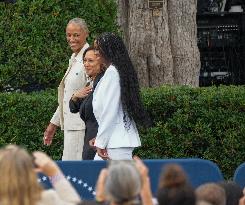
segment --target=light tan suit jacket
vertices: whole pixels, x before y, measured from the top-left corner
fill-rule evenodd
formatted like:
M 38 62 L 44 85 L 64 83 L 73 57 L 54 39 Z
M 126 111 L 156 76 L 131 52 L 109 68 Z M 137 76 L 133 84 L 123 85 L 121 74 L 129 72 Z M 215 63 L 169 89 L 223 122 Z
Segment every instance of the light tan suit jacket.
M 69 61 L 69 66 L 58 88 L 58 103 L 59 105 L 56 110 L 50 122 L 56 125 L 61 127 L 62 130 L 81 130 L 85 129 L 85 125 L 83 121 L 81 119 L 79 115 L 79 113 L 71 113 L 69 107 L 69 101 L 71 97 L 75 91 L 85 87 L 87 80 L 85 71 L 83 63 L 83 53 L 86 48 L 90 46 L 86 43 L 79 53 L 78 53 L 76 57 L 74 52 Z

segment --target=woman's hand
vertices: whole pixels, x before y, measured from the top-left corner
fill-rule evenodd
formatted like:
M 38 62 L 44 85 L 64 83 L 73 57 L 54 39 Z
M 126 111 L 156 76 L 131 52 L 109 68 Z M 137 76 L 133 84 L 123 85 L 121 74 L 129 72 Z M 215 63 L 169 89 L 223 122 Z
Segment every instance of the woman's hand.
M 132 158 L 135 160 L 135 164 L 137 168 L 140 173 L 142 180 L 142 186 L 141 193 L 140 193 L 142 201 L 142 205 L 153 205 L 153 201 L 152 200 L 153 196 L 151 190 L 150 179 L 148 175 L 149 171 L 148 167 L 147 167 L 139 157 L 135 156 Z
M 89 140 L 89 145 L 95 150 L 96 150 L 96 146 L 94 146 L 94 145 L 96 138 L 91 138 L 93 139 Z
M 96 186 L 96 201 L 100 203 L 105 201 L 106 199 L 104 187 L 105 187 L 105 181 L 108 174 L 108 170 L 105 168 L 103 169 L 102 169 L 99 175 Z
M 143 182 L 144 184 L 145 180 L 147 180 L 149 171 L 149 170 L 147 166 L 146 166 L 138 156 L 134 156 L 133 158 L 135 162 L 135 164 L 141 175 Z
M 38 151 L 33 153 L 34 158 L 34 162 L 36 166 L 37 166 L 36 171 L 41 172 L 46 175 L 50 177 L 62 173 L 59 167 L 58 166 L 49 156 L 42 152 L 41 152 Z
M 96 147 L 97 153 L 103 160 L 106 160 L 111 159 L 109 157 L 106 149 L 103 149 Z
M 80 98 L 85 98 L 92 90 L 92 86 L 88 86 L 86 87 L 85 87 L 79 90 L 75 91 L 75 92 L 72 96 L 72 100 L 75 101 L 76 101 Z

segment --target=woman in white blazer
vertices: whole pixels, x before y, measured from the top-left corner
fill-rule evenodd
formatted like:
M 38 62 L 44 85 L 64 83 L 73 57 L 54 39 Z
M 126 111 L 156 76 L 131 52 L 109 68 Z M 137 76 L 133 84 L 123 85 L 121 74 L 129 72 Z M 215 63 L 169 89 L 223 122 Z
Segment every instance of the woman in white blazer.
M 137 129 L 136 123 L 145 126 L 150 125 L 150 121 L 145 111 L 142 103 L 140 97 L 139 85 L 136 73 L 129 57 L 128 52 L 121 38 L 112 33 L 102 33 L 95 41 L 94 46 L 106 63 L 107 67 L 104 75 L 98 83 L 93 94 L 93 111 L 99 126 L 97 135 L 94 144 L 97 150 L 97 154 L 104 159 L 116 159 L 120 160 L 127 159 L 132 159 L 132 153 L 135 147 L 139 147 L 141 143 Z

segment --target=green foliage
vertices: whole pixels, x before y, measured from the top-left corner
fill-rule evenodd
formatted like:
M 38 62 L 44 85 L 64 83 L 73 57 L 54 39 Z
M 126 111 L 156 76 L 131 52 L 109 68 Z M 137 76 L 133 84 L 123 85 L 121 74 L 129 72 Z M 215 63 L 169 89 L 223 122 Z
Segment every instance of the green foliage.
M 71 52 L 67 45 L 65 35 L 65 28 L 69 20 L 76 17 L 80 17 L 85 19 L 88 25 L 90 31 L 89 44 L 100 33 L 106 31 L 117 31 L 117 27 L 115 22 L 116 14 L 116 5 L 114 0 L 54 0 L 50 1 L 40 0 L 18 0 L 16 4 L 8 4 L 0 3 L 0 90 L 8 88 L 20 89 L 25 90 L 29 89 L 56 88 L 64 73 L 67 68 L 68 62 Z
M 44 91 L 42 92 L 29 94 L 21 93 L 4 93 L 0 94 L 0 136 L 1 136 L 0 143 L 1 146 L 11 143 L 17 144 L 27 148 L 29 151 L 40 150 L 45 151 L 56 159 L 61 159 L 63 147 L 63 135 L 61 131 L 57 132 L 54 140 L 52 146 L 48 147 L 44 146 L 42 140 L 44 131 L 57 107 L 57 103 L 56 92 L 52 91 Z
M 137 149 L 136 153 L 143 158 L 172 158 L 195 157 L 211 160 L 219 165 L 226 177 L 231 177 L 236 167 L 244 161 L 245 147 L 244 139 L 245 135 L 245 87 L 226 86 L 203 88 L 175 87 L 163 86 L 163 87 L 152 89 L 147 89 L 143 91 L 143 98 L 146 106 L 154 121 L 154 127 L 148 130 L 141 130 L 143 145 L 141 148 Z
M 221 169 L 227 178 L 233 176 L 235 168 L 243 162 L 245 154 L 245 144 L 244 140 L 245 132 L 245 86 L 226 86 L 203 88 L 192 88 L 184 86 L 175 87 L 163 86 L 164 87 L 143 90 L 142 95 L 144 103 L 154 122 L 154 126 L 147 130 L 142 128 L 140 131 L 142 142 L 142 147 L 138 148 L 135 153 L 141 157 L 147 159 L 155 159 L 197 157 L 214 161 Z M 30 151 L 35 150 L 43 150 L 56 159 L 61 159 L 63 139 L 63 134 L 59 131 L 51 146 L 47 147 L 42 145 L 42 141 L 43 133 L 51 117 L 55 111 L 57 104 L 56 90 L 50 90 L 37 93 L 28 94 L 22 93 L 4 93 L 0 94 L 0 137 L 0 145 L 15 143 L 27 147 Z

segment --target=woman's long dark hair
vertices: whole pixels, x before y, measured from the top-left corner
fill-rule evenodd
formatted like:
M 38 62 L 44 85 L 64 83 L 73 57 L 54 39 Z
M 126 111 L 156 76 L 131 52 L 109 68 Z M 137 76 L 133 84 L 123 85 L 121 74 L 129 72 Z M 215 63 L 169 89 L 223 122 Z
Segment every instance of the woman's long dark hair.
M 132 63 L 125 45 L 120 37 L 110 32 L 105 32 L 107 33 L 103 33 L 96 38 L 96 45 L 99 51 L 104 58 L 115 66 L 118 71 L 120 79 L 121 95 L 121 99 L 124 116 L 124 122 L 126 127 L 130 127 L 130 122 L 127 118 L 132 119 L 138 124 L 145 126 L 150 126 L 151 122 L 143 106 L 142 102 L 140 98 L 140 93 L 138 80 L 137 75 Z

